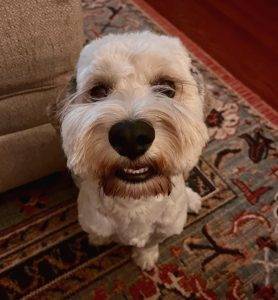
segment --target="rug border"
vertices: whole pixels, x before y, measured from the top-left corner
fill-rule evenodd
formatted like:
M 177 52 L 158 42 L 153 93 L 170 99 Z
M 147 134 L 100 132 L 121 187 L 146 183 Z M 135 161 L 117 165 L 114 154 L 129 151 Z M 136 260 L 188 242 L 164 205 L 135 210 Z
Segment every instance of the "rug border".
M 269 105 L 257 94 L 247 87 L 247 86 L 237 79 L 228 71 L 208 54 L 199 46 L 188 37 L 165 18 L 161 15 L 153 8 L 147 3 L 143 0 L 128 0 L 136 5 L 141 11 L 147 15 L 158 25 L 168 33 L 173 35 L 178 36 L 192 54 L 197 58 L 210 70 L 235 92 L 244 100 L 250 104 L 258 113 L 268 121 L 276 128 L 278 125 L 278 112 Z

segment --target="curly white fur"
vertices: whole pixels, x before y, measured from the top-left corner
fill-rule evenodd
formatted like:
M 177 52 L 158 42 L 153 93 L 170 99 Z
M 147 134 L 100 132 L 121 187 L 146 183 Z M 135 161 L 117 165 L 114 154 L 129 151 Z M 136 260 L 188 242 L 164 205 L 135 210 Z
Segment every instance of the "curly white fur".
M 85 46 L 81 53 L 77 68 L 77 92 L 66 101 L 61 113 L 61 132 L 64 150 L 67 157 L 68 166 L 79 179 L 78 213 L 80 225 L 89 235 L 91 243 L 100 244 L 114 241 L 135 247 L 133 257 L 137 264 L 144 269 L 151 269 L 158 258 L 158 243 L 171 235 L 181 233 L 186 221 L 188 208 L 197 213 L 201 206 L 201 199 L 197 194 L 185 186 L 184 178 L 197 163 L 202 150 L 208 139 L 207 129 L 204 122 L 204 112 L 205 102 L 201 79 L 192 72 L 191 60 L 186 50 L 177 38 L 159 35 L 147 32 L 116 35 L 112 34 L 96 40 Z M 158 168 L 161 176 L 143 183 L 131 184 L 114 179 L 111 174 L 115 167 L 124 166 L 134 163 L 118 154 L 109 144 L 108 132 L 112 125 L 124 119 L 140 119 L 149 120 L 155 130 L 155 140 L 145 155 L 137 160 L 140 165 L 153 164 Z M 176 93 L 174 100 L 154 92 L 149 82 L 160 76 L 170 78 L 176 83 Z M 113 82 L 113 91 L 105 99 L 95 102 L 89 100 L 88 92 L 95 82 L 104 81 Z M 104 186 L 108 180 L 116 191 L 114 196 L 106 194 Z M 158 187 L 171 194 L 159 192 Z

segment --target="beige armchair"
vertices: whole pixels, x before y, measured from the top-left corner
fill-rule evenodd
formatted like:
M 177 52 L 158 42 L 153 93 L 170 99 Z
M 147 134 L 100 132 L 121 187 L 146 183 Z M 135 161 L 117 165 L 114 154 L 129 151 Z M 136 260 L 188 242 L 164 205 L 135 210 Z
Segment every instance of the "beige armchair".
M 59 96 L 74 68 L 81 48 L 84 41 L 83 37 L 81 5 L 79 0 L 30 0 L 26 1 L 10 0 L 1 0 L 0 11 L 0 139 L 0 192 L 10 189 L 62 169 L 66 166 L 55 130 L 49 123 L 46 113 L 46 107 Z

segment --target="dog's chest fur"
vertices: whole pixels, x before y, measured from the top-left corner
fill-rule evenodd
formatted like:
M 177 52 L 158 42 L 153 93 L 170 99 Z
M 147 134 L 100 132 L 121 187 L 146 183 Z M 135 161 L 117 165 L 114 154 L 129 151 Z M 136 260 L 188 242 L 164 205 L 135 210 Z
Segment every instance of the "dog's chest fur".
M 173 190 L 169 196 L 160 196 L 137 200 L 131 199 L 128 202 L 127 199 L 111 198 L 100 194 L 97 184 L 90 182 L 83 182 L 80 187 L 80 192 L 78 200 L 78 207 L 79 221 L 82 228 L 90 234 L 98 235 L 102 237 L 111 237 L 114 241 L 133 246 L 142 247 L 151 242 L 150 240 L 160 235 L 160 239 L 176 234 L 180 233 L 186 221 L 188 201 L 188 197 L 182 176 L 176 176 L 172 178 Z

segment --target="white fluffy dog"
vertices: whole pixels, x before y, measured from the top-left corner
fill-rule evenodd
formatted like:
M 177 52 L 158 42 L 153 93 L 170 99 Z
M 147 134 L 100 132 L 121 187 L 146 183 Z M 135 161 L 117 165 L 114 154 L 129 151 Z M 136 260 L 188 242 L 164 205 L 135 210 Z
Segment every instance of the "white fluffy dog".
M 177 38 L 146 32 L 137 33 L 111 34 L 93 41 L 82 49 L 76 72 L 76 87 L 64 100 L 58 103 L 55 114 L 59 117 L 63 148 L 67 157 L 67 164 L 77 180 L 80 191 L 78 199 L 78 213 L 80 225 L 88 234 L 91 243 L 98 245 L 113 241 L 133 246 L 133 259 L 143 269 L 151 269 L 157 261 L 159 254 L 158 244 L 171 235 L 180 234 L 186 222 L 188 209 L 197 213 L 201 206 L 200 196 L 185 186 L 185 179 L 190 171 L 197 163 L 202 150 L 208 139 L 207 129 L 204 122 L 206 105 L 204 85 L 201 77 L 193 67 L 187 51 Z

